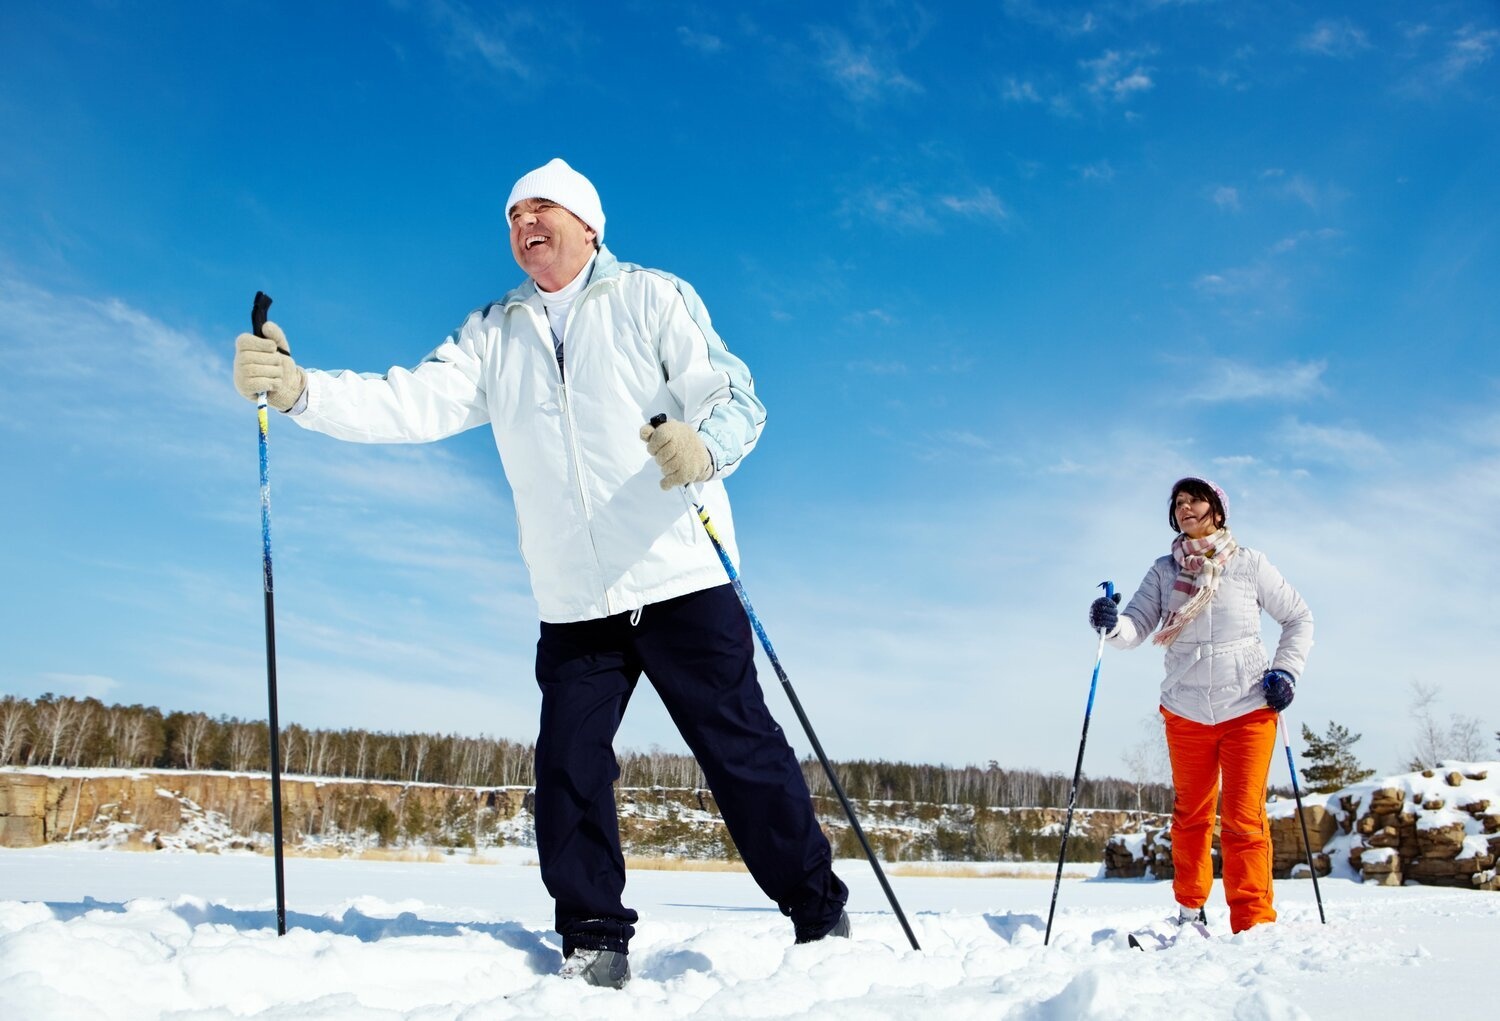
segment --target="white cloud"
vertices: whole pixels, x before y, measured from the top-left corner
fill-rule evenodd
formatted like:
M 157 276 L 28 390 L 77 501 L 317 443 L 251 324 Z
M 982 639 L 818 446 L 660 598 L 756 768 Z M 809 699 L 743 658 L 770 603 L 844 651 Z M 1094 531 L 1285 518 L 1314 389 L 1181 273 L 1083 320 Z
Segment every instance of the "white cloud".
M 59 695 L 69 695 L 80 698 L 95 698 L 105 702 L 108 698 L 110 693 L 120 686 L 120 682 L 113 677 L 89 674 L 45 673 L 40 675 L 38 687 L 44 692 L 49 692 Z
M 1477 28 L 1471 25 L 1467 25 L 1456 32 L 1450 43 L 1446 54 L 1441 64 L 1441 77 L 1446 81 L 1451 81 L 1486 63 L 1500 44 L 1500 30 Z
M 1370 47 L 1366 33 L 1348 19 L 1325 19 L 1319 21 L 1306 33 L 1297 40 L 1297 47 L 1305 52 L 1343 59 L 1347 59 Z
M 1385 445 L 1371 434 L 1355 426 L 1321 425 L 1302 421 L 1294 417 L 1287 420 L 1277 432 L 1277 440 L 1287 451 L 1295 456 L 1328 464 L 1364 468 L 1387 461 L 1388 455 Z
M 998 224 L 1008 221 L 1009 211 L 999 197 L 988 187 L 980 187 L 968 194 L 936 194 L 909 183 L 888 186 L 869 185 L 846 198 L 842 205 L 844 214 L 872 220 L 899 230 L 928 233 L 939 232 L 944 229 L 944 218 L 959 217 L 968 220 L 981 220 Z
M 1261 366 L 1221 359 L 1212 362 L 1187 394 L 1192 399 L 1210 402 L 1224 402 L 1250 400 L 1273 400 L 1296 401 L 1326 393 L 1322 378 L 1326 368 L 1326 362 L 1293 362 L 1278 366 Z
M 1230 186 L 1218 186 L 1213 190 L 1211 198 L 1215 205 L 1222 209 L 1238 212 L 1241 208 L 1240 196 L 1237 188 Z
M 507 8 L 509 24 L 496 23 L 494 17 L 482 16 L 466 5 L 439 0 L 430 0 L 426 8 L 429 16 L 439 27 L 450 56 L 459 61 L 477 58 L 491 69 L 523 79 L 531 77 L 533 69 L 511 49 L 507 39 L 513 36 L 517 27 L 527 24 L 531 19 L 522 12 Z
M 1004 80 L 1001 87 L 1001 95 L 1004 100 L 1014 103 L 1042 103 L 1042 98 L 1035 86 L 1029 81 L 1018 80 L 1013 77 L 1007 76 Z
M 990 188 L 982 187 L 971 195 L 962 197 L 951 195 L 944 196 L 939 200 L 942 206 L 953 212 L 968 218 L 989 220 L 997 222 L 1004 222 L 1009 216 L 1007 209 Z
M 1140 62 L 1146 54 L 1130 53 L 1108 50 L 1098 58 L 1080 61 L 1080 66 L 1089 73 L 1084 88 L 1095 96 L 1123 101 L 1138 93 L 1149 91 L 1154 84 L 1150 76 L 1151 69 Z
M 1420 53 L 1414 66 L 1404 81 L 1398 82 L 1397 91 L 1410 96 L 1429 97 L 1450 88 L 1457 87 L 1477 69 L 1488 64 L 1500 45 L 1500 29 L 1466 24 L 1442 39 L 1425 24 L 1420 32 L 1408 32 L 1408 38 Z
M 920 94 L 923 90 L 920 85 L 895 66 L 892 57 L 873 46 L 861 46 L 854 43 L 842 31 L 826 28 L 813 28 L 812 35 L 821 52 L 819 63 L 822 68 L 847 97 L 857 103 L 875 102 L 897 94 Z
M 676 31 L 679 41 L 686 47 L 705 55 L 714 55 L 724 50 L 724 41 L 719 37 L 709 33 L 699 32 L 685 26 L 679 26 Z
M 1086 165 L 1080 169 L 1079 175 L 1082 180 L 1108 183 L 1114 179 L 1116 172 L 1109 161 L 1105 159 Z
M 932 232 L 940 228 L 931 208 L 932 200 L 912 185 L 881 186 L 871 184 L 845 199 L 842 211 L 873 220 L 883 225 L 909 231 Z
M 1342 237 L 1344 232 L 1333 228 L 1322 228 L 1314 230 L 1301 230 L 1294 234 L 1285 237 L 1272 244 L 1268 251 L 1272 254 L 1284 254 L 1295 250 L 1310 241 L 1327 241 Z
M 846 370 L 850 372 L 878 376 L 885 376 L 906 375 L 909 370 L 905 362 L 895 359 L 885 359 L 883 360 L 864 360 L 847 363 Z

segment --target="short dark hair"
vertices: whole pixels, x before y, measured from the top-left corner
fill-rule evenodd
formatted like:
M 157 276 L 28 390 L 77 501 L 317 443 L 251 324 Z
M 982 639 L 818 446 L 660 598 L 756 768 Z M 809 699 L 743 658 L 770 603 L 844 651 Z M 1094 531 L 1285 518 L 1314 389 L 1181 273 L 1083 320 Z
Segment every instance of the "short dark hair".
M 1206 500 L 1210 505 L 1215 515 L 1216 523 L 1221 526 L 1227 523 L 1227 515 L 1220 499 L 1214 488 L 1204 480 L 1196 478 L 1183 478 L 1173 488 L 1168 504 L 1169 525 L 1174 532 L 1180 532 L 1175 513 L 1175 500 L 1180 493 L 1186 493 L 1196 499 Z

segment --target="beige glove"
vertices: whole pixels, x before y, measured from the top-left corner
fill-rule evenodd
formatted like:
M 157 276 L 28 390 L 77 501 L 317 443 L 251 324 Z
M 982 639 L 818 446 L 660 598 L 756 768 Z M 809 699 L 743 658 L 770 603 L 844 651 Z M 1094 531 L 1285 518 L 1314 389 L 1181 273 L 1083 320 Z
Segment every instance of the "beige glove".
M 306 376 L 293 360 L 283 331 L 273 322 L 267 321 L 263 327 L 264 338 L 250 333 L 243 333 L 237 337 L 233 372 L 236 389 L 249 400 L 256 401 L 259 393 L 266 392 L 268 404 L 280 411 L 286 412 L 295 405 L 306 386 Z
M 647 442 L 647 448 L 664 474 L 659 485 L 665 491 L 687 484 L 707 481 L 713 476 L 714 466 L 708 450 L 695 429 L 682 421 L 668 420 L 657 426 L 643 425 L 639 433 L 641 439 Z

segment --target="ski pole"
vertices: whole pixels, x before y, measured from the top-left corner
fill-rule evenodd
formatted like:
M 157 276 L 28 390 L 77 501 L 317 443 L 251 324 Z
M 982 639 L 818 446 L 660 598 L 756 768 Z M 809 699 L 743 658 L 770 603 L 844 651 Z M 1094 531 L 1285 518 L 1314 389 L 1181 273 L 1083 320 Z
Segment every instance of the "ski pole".
M 275 642 L 272 558 L 270 531 L 270 493 L 268 469 L 268 413 L 267 394 L 263 391 L 257 395 L 261 516 L 263 555 L 263 580 L 269 711 L 268 717 L 276 899 L 277 935 L 286 934 L 282 817 Z M 251 314 L 253 332 L 259 337 L 264 337 L 263 329 L 272 299 L 263 292 L 257 291 Z
M 1075 769 L 1069 795 L 1058 865 L 1053 887 L 1044 939 L 1044 946 L 1048 945 L 1066 856 L 1066 850 L 1077 793 L 1081 780 L 1081 774 L 1088 729 L 1095 697 L 1105 641 L 1105 631 L 1100 627 L 1098 644 Z M 1098 586 L 1104 589 L 1106 598 L 1114 598 L 1114 587 L 1112 581 L 1105 581 Z
M 870 864 L 913 949 L 921 949 L 912 929 L 857 818 L 854 810 L 776 654 L 768 636 L 741 583 L 738 573 L 719 537 L 703 504 L 694 499 L 689 490 L 689 498 L 715 550 L 761 644 L 774 669 L 835 793 Z M 649 420 L 653 427 L 662 425 L 667 419 L 666 414 L 657 414 Z
M 1313 857 L 1306 820 L 1304 816 L 1299 784 L 1287 727 L 1282 714 L 1277 712 L 1278 729 L 1283 738 L 1304 845 L 1304 849 L 1312 880 L 1321 923 L 1327 924 L 1318 883 L 1318 876 Z

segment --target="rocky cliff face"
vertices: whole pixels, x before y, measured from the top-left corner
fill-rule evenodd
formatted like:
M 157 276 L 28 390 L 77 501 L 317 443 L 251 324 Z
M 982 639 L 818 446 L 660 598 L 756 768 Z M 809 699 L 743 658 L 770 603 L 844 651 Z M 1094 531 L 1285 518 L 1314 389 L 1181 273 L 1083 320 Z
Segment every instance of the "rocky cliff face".
M 30 773 L 0 770 L 0 846 L 24 847 L 69 840 L 85 840 L 188 849 L 252 847 L 271 838 L 272 814 L 269 778 L 245 774 L 166 772 L 53 771 Z M 428 785 L 283 778 L 281 795 L 284 833 L 293 841 L 330 838 L 335 842 L 364 835 L 383 844 L 431 828 L 444 829 L 460 842 L 487 826 L 493 831 L 520 814 L 527 792 L 520 788 L 456 789 Z
M 272 828 L 269 777 L 249 774 L 80 770 L 23 771 L 0 769 L 0 846 L 25 847 L 64 841 L 91 841 L 142 848 L 200 850 L 269 847 Z M 287 845 L 312 849 L 355 850 L 377 844 L 483 848 L 505 843 L 532 845 L 531 792 L 525 788 L 454 788 L 430 785 L 282 777 L 283 834 Z M 862 827 L 877 853 L 887 860 L 1046 860 L 1058 856 L 1064 809 L 997 808 L 877 801 L 856 803 Z M 627 853 L 702 859 L 738 858 L 710 791 L 653 788 L 617 790 L 622 841 Z M 1075 812 L 1069 846 L 1072 861 L 1096 857 L 1110 833 L 1133 824 L 1130 812 L 1081 809 Z M 814 798 L 814 807 L 839 857 L 859 857 L 863 853 L 836 799 Z

